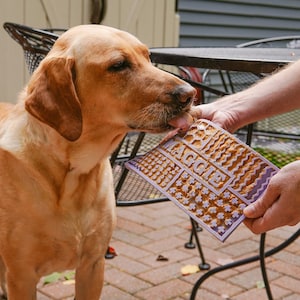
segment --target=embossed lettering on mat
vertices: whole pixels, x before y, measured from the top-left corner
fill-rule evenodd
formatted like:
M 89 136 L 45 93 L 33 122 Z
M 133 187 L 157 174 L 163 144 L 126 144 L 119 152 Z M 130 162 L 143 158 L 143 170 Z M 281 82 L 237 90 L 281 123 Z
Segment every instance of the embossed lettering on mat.
M 197 120 L 184 137 L 176 136 L 155 148 L 143 156 L 136 157 L 126 163 L 126 167 L 134 171 L 145 179 L 176 204 L 201 225 L 223 242 L 244 219 L 243 208 L 258 199 L 265 189 L 271 178 L 279 169 L 248 146 L 224 130 L 207 120 Z

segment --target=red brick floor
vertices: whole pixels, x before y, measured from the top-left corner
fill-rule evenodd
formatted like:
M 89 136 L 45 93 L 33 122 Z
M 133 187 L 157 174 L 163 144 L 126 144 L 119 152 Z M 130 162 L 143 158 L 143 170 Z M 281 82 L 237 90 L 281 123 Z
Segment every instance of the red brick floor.
M 101 300 L 161 300 L 174 299 L 178 300 L 189 299 L 190 294 L 194 283 L 205 271 L 185 276 L 181 275 L 181 267 L 188 265 L 199 265 L 200 259 L 196 249 L 191 250 L 185 249 L 184 245 L 188 240 L 190 233 L 189 229 L 190 225 L 188 217 L 171 202 L 131 207 L 117 207 L 118 223 L 110 245 L 116 249 L 118 256 L 110 260 L 106 260 L 105 284 Z M 216 274 L 205 281 L 197 294 L 197 299 L 210 300 L 222 299 L 233 300 L 263 300 L 268 298 L 262 285 L 262 279 L 258 263 L 252 263 Z M 291 245 L 281 252 L 267 259 L 268 274 L 274 299 L 291 300 L 300 299 L 300 238 Z M 259 244 L 259 237 L 252 233 L 242 224 L 224 243 L 220 242 L 208 232 L 204 231 L 199 233 L 200 239 L 207 262 L 213 267 L 230 262 L 237 259 L 258 254 Z M 47 285 L 39 284 L 38 300 L 50 300 L 73 299 L 74 293 L 74 282 L 70 280 L 62 280 Z M 285 227 L 267 233 L 266 244 L 267 249 L 277 245 L 291 235 L 299 227 Z M 163 255 L 168 261 L 157 261 L 158 255 Z

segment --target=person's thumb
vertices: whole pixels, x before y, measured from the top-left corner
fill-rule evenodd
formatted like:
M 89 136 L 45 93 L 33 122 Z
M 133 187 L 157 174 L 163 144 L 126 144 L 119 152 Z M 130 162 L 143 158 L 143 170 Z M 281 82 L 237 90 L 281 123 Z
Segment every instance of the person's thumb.
M 257 218 L 263 216 L 267 209 L 263 202 L 263 198 L 260 198 L 255 202 L 246 207 L 243 211 L 244 215 L 248 218 Z
M 205 118 L 205 114 L 203 117 L 203 111 L 202 113 L 203 107 L 205 105 L 196 105 L 198 106 L 193 106 L 190 108 L 189 113 L 192 117 L 196 119 Z
M 280 194 L 280 191 L 277 184 L 273 184 L 277 182 L 274 180 L 276 175 L 271 179 L 272 183 L 270 182 L 267 188 L 260 198 L 256 201 L 250 204 L 250 205 L 245 208 L 243 212 L 247 219 L 248 218 L 258 218 L 264 215 L 265 213 L 273 204 L 278 198 Z

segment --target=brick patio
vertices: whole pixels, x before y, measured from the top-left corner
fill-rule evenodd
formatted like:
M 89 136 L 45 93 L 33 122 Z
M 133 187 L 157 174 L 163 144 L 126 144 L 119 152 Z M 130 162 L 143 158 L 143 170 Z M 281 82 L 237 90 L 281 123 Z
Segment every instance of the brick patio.
M 195 274 L 183 276 L 180 268 L 187 265 L 199 265 L 200 259 L 196 249 L 190 250 L 183 247 L 190 237 L 190 225 L 188 217 L 171 202 L 165 202 L 149 205 L 117 208 L 118 222 L 111 244 L 117 251 L 118 256 L 110 260 L 106 260 L 105 284 L 101 300 L 164 300 L 171 299 L 178 300 L 189 299 L 190 294 L 194 283 L 205 270 Z M 268 299 L 263 286 L 258 262 L 250 264 L 216 274 L 204 282 L 197 294 L 197 299 L 210 300 L 222 299 L 235 300 Z M 274 299 L 291 300 L 300 299 L 300 238 L 284 250 L 267 259 L 268 274 Z M 220 242 L 208 232 L 204 231 L 199 233 L 206 260 L 212 267 L 230 262 L 237 259 L 258 254 L 259 244 L 259 237 L 252 233 L 242 224 L 228 239 L 224 244 Z M 60 280 L 47 285 L 40 283 L 39 288 L 38 300 L 72 300 L 74 295 L 74 280 Z M 276 246 L 297 229 L 297 227 L 286 227 L 267 233 L 266 247 Z M 167 261 L 156 261 L 159 254 L 168 259 Z

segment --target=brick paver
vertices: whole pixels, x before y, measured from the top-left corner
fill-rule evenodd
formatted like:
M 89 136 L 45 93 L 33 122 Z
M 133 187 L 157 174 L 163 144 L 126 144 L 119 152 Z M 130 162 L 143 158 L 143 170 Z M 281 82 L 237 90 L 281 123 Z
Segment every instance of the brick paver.
M 118 254 L 114 259 L 106 261 L 105 283 L 101 300 L 185 300 L 189 299 L 193 284 L 205 271 L 185 276 L 181 275 L 181 267 L 190 264 L 199 264 L 200 260 L 197 249 L 188 250 L 184 248 L 184 243 L 188 241 L 190 234 L 190 225 L 189 218 L 174 205 L 169 202 L 134 207 L 118 207 L 117 212 L 119 220 L 110 245 L 115 248 Z M 267 299 L 258 263 L 254 263 L 218 273 L 206 280 L 198 291 L 196 300 L 263 300 Z M 281 252 L 267 259 L 268 275 L 271 285 L 274 300 L 300 300 L 300 238 L 291 245 Z M 207 262 L 213 267 L 247 256 L 257 255 L 259 247 L 259 236 L 255 236 L 242 224 L 224 244 L 220 242 L 208 232 L 204 231 L 199 233 L 200 239 Z M 60 281 L 45 285 L 39 284 L 38 300 L 71 300 L 74 296 L 74 282 L 60 279 Z M 267 234 L 266 245 L 267 249 L 280 243 L 294 232 L 298 227 L 286 227 L 274 230 Z M 161 261 L 157 260 L 160 254 L 167 260 Z

